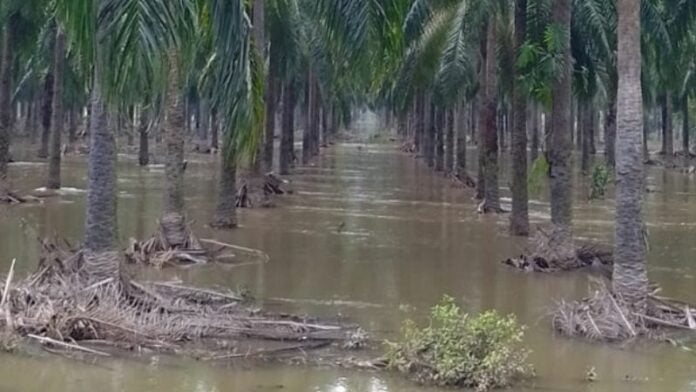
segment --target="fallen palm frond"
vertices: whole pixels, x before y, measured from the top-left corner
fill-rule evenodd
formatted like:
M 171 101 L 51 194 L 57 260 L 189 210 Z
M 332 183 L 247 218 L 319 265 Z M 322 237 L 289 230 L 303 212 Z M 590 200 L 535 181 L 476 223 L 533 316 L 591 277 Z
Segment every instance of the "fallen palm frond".
M 162 352 L 181 353 L 192 349 L 206 357 L 219 358 L 234 354 L 238 346 L 251 347 L 254 356 L 271 355 L 276 352 L 309 350 L 315 347 L 330 345 L 340 348 L 356 337 L 356 328 L 296 316 L 266 313 L 248 305 L 243 297 L 233 292 L 224 292 L 164 282 L 137 282 L 124 276 L 120 267 L 104 269 L 98 278 L 86 272 L 99 263 L 114 264 L 110 254 L 106 257 L 84 251 L 71 252 L 57 246 L 44 244 L 45 254 L 41 261 L 38 271 L 21 280 L 12 279 L 12 272 L 3 285 L 0 310 L 0 331 L 7 335 L 36 341 L 50 349 L 77 351 L 94 355 L 110 355 L 104 347 L 139 352 L 144 349 Z M 275 342 L 275 349 L 264 352 L 264 342 Z
M 169 216 L 165 215 L 159 223 L 157 232 L 147 240 L 141 241 L 131 238 L 125 252 L 126 260 L 131 263 L 148 265 L 160 268 L 168 266 L 187 266 L 204 264 L 215 261 L 230 263 L 239 259 L 252 260 L 256 263 L 264 263 L 269 261 L 269 255 L 259 250 L 247 248 L 210 239 L 200 239 L 193 233 L 190 222 L 184 223 L 184 230 L 174 230 L 170 228 L 171 224 L 167 220 Z
M 591 289 L 593 295 L 580 301 L 569 302 L 561 301 L 554 311 L 552 320 L 554 329 L 566 336 L 577 336 L 600 341 L 621 341 L 635 338 L 640 336 L 662 338 L 661 332 L 671 329 L 680 329 L 696 331 L 696 321 L 694 317 L 696 307 L 679 301 L 661 297 L 656 294 L 657 290 L 648 296 L 645 308 L 638 311 L 611 290 L 605 282 L 595 280 Z

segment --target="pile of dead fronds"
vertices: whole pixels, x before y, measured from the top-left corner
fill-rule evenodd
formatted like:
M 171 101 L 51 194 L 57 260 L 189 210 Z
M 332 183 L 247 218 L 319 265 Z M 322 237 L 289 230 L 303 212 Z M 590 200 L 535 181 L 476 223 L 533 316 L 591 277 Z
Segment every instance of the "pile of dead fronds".
M 696 307 L 679 301 L 658 296 L 656 290 L 648 296 L 645 310 L 637 311 L 612 291 L 604 281 L 593 281 L 592 296 L 583 300 L 574 302 L 560 302 L 554 312 L 552 321 L 555 330 L 567 336 L 575 336 L 600 341 L 622 341 L 640 336 L 661 338 L 664 331 L 670 329 L 696 330 Z
M 157 267 L 162 267 L 166 265 L 197 264 L 205 264 L 211 260 L 211 256 L 191 229 L 191 224 L 185 221 L 184 217 L 178 214 L 165 214 L 158 223 L 158 230 L 150 239 L 140 242 L 132 238 L 125 252 L 126 257 L 129 262 L 153 265 Z
M 340 347 L 356 337 L 356 329 L 294 316 L 265 313 L 249 305 L 236 293 L 188 287 L 169 282 L 137 282 L 124 276 L 117 251 L 95 254 L 88 251 L 70 252 L 53 244 L 42 259 L 38 271 L 22 280 L 14 279 L 12 268 L 0 291 L 0 330 L 7 336 L 19 337 L 23 341 L 36 341 L 47 350 L 66 354 L 78 352 L 107 357 L 117 352 L 165 352 L 191 354 L 199 358 L 210 359 L 273 357 L 276 353 L 301 352 L 331 345 Z
M 558 250 L 555 246 L 549 235 L 543 229 L 538 229 L 536 233 L 530 240 L 531 245 L 527 253 L 523 254 L 516 258 L 511 258 L 503 261 L 503 263 L 513 267 L 527 271 L 552 273 L 550 272 L 569 271 L 592 266 L 610 274 L 611 268 L 613 264 L 613 252 L 610 246 L 598 244 L 586 244 L 579 246 L 575 246 L 574 257 L 570 258 L 564 257 L 558 254 Z
M 190 227 L 190 223 L 186 224 L 185 235 L 176 235 L 174 241 L 171 235 L 167 236 L 166 226 L 160 222 L 160 228 L 149 240 L 141 241 L 131 238 L 125 252 L 126 260 L 131 263 L 153 266 L 159 268 L 170 266 L 184 266 L 199 265 L 214 262 L 218 262 L 231 264 L 250 263 L 267 263 L 270 259 L 269 255 L 259 250 L 226 243 L 212 239 L 200 239 L 194 235 Z
M 289 181 L 282 179 L 273 173 L 269 173 L 264 176 L 259 178 L 253 178 L 245 180 L 239 188 L 236 197 L 236 207 L 241 208 L 253 208 L 258 207 L 267 208 L 274 207 L 273 196 L 286 194 L 292 192 L 283 188 Z

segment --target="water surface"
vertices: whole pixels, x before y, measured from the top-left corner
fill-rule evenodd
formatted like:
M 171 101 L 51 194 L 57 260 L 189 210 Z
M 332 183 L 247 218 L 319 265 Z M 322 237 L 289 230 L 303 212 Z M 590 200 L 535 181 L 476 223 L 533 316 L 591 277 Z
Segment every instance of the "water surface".
M 296 193 L 278 199 L 279 208 L 246 210 L 240 213 L 241 228 L 232 232 L 216 232 L 204 226 L 213 214 L 217 184 L 217 164 L 214 157 L 191 155 L 186 175 L 187 210 L 199 235 L 264 250 L 271 256 L 270 264 L 230 267 L 215 265 L 150 274 L 198 285 L 246 288 L 265 306 L 286 311 L 326 316 L 341 316 L 358 323 L 379 337 L 393 337 L 405 317 L 423 321 L 429 307 L 445 294 L 453 296 L 470 313 L 492 308 L 513 313 L 528 327 L 527 340 L 538 375 L 537 379 L 515 390 L 580 391 L 696 391 L 696 354 L 667 344 L 640 343 L 623 347 L 585 343 L 554 336 L 547 315 L 555 300 L 581 298 L 588 290 L 587 274 L 535 275 L 514 271 L 500 264 L 500 260 L 521 252 L 526 242 L 507 235 L 507 216 L 478 216 L 470 190 L 458 189 L 407 154 L 400 153 L 393 144 L 344 143 L 328 148 L 313 166 L 298 168 L 290 178 Z M 43 358 L 0 355 L 0 391 L 259 391 L 305 391 L 328 392 L 361 391 L 436 391 L 387 374 L 304 367 L 215 365 L 180 359 L 151 358 L 84 363 L 52 357 Z M 665 294 L 696 303 L 695 276 L 696 178 L 651 168 L 647 183 L 658 192 L 648 193 L 645 204 L 652 245 L 649 257 L 650 278 L 663 286 Z M 78 243 L 83 233 L 86 168 L 82 157 L 72 157 L 64 164 L 64 185 L 75 189 L 40 205 L 0 207 L 0 270 L 5 271 L 16 257 L 20 274 L 34 269 L 38 256 L 36 237 L 58 235 Z M 119 157 L 119 238 L 124 244 L 129 237 L 145 237 L 154 231 L 161 204 L 162 168 L 139 169 L 131 157 Z M 613 234 L 613 200 L 588 203 L 586 183 L 576 181 L 575 229 L 577 237 L 611 243 Z M 46 168 L 43 164 L 12 164 L 10 173 L 17 187 L 27 190 L 42 186 Z M 547 200 L 536 196 L 530 205 L 533 224 L 549 221 Z M 584 381 L 586 368 L 596 367 L 599 380 L 593 384 Z M 501 181 L 504 196 L 509 195 L 505 173 Z

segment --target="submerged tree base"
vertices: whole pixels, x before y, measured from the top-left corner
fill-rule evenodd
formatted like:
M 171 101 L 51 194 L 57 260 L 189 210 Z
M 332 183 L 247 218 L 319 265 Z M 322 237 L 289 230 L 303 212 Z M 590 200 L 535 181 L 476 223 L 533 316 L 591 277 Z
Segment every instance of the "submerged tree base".
M 284 189 L 284 185 L 288 184 L 288 181 L 281 178 L 273 173 L 268 173 L 263 176 L 251 176 L 246 179 L 238 189 L 236 197 L 236 208 L 254 208 L 258 207 L 267 208 L 275 207 L 273 200 L 273 196 L 291 193 L 291 191 Z
M 696 307 L 679 301 L 658 296 L 656 290 L 648 296 L 645 310 L 637 311 L 615 294 L 611 290 L 605 282 L 599 281 L 594 283 L 591 297 L 575 302 L 560 302 L 553 314 L 552 324 L 555 330 L 566 336 L 579 337 L 597 341 L 622 341 L 638 337 L 664 339 L 664 331 L 679 329 L 696 331 Z
M 594 266 L 606 274 L 610 275 L 613 262 L 613 252 L 608 246 L 596 244 L 587 244 L 580 246 L 573 245 L 574 250 L 563 249 L 559 251 L 558 247 L 554 245 L 551 235 L 547 234 L 544 230 L 538 228 L 537 232 L 531 240 L 532 245 L 527 254 L 523 254 L 518 257 L 504 260 L 503 263 L 512 267 L 532 272 L 541 272 L 548 273 L 564 271 L 569 271 Z M 573 254 L 573 257 L 565 257 L 564 254 Z
M 78 352 L 100 356 L 110 356 L 116 353 L 136 353 L 159 352 L 193 355 L 201 359 L 220 359 L 268 357 L 287 352 L 302 353 L 322 347 L 358 346 L 366 339 L 357 327 L 320 322 L 303 317 L 263 312 L 250 305 L 239 294 L 185 286 L 168 282 L 137 282 L 126 276 L 118 263 L 111 273 L 100 275 L 86 272 L 92 270 L 86 258 L 111 262 L 112 251 L 103 255 L 80 251 L 74 253 L 53 245 L 44 247 L 45 252 L 37 272 L 18 282 L 13 279 L 13 268 L 2 287 L 2 298 L 0 304 L 0 328 L 4 342 L 14 342 L 14 338 L 39 342 L 47 351 L 68 354 Z
M 457 173 L 452 176 L 452 181 L 454 186 L 473 189 L 476 188 L 477 184 L 476 180 L 468 173 Z
M 153 266 L 159 268 L 167 266 L 184 266 L 199 265 L 214 262 L 234 263 L 243 258 L 245 262 L 264 263 L 269 261 L 269 255 L 259 250 L 247 248 L 210 239 L 200 239 L 195 235 L 190 227 L 190 223 L 185 223 L 185 229 L 182 236 L 173 244 L 169 235 L 165 217 L 159 224 L 159 229 L 152 237 L 145 241 L 141 241 L 131 238 L 129 246 L 125 251 L 126 260 L 131 263 Z

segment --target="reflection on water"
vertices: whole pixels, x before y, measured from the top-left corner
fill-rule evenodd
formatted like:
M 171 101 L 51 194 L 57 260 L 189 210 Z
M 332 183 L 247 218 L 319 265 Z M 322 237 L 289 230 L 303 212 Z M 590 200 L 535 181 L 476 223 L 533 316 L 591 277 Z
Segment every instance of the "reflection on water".
M 215 232 L 205 226 L 214 209 L 218 166 L 210 156 L 191 156 L 186 175 L 188 213 L 200 235 L 265 250 L 272 258 L 270 264 L 229 267 L 211 265 L 187 270 L 146 271 L 147 278 L 176 278 L 200 285 L 248 288 L 267 308 L 329 316 L 340 315 L 358 323 L 380 337 L 392 337 L 405 317 L 423 320 L 429 307 L 446 293 L 455 297 L 470 313 L 492 308 L 514 313 L 529 327 L 528 340 L 539 377 L 520 390 L 587 391 L 696 391 L 696 359 L 694 353 L 665 344 L 646 343 L 628 348 L 588 344 L 553 336 L 546 317 L 550 305 L 560 298 L 579 298 L 587 292 L 587 275 L 581 272 L 556 276 L 531 275 L 508 269 L 498 262 L 521 251 L 525 242 L 507 235 L 507 217 L 478 216 L 470 191 L 455 188 L 408 155 L 397 152 L 393 145 L 361 145 L 345 143 L 324 151 L 316 165 L 298 169 L 291 179 L 296 193 L 279 199 L 280 208 L 247 210 L 240 213 L 241 228 L 230 233 Z M 150 358 L 86 363 L 59 359 L 0 355 L 0 391 L 52 390 L 57 391 L 306 391 L 329 392 L 358 391 L 435 391 L 389 375 L 326 369 L 214 365 L 169 358 Z M 696 302 L 694 253 L 696 179 L 655 169 L 647 181 L 656 190 L 645 197 L 652 247 L 649 257 L 651 278 L 664 286 L 665 294 Z M 59 235 L 77 243 L 83 235 L 84 193 L 67 192 L 40 205 L 0 207 L 0 269 L 6 270 L 14 257 L 22 274 L 34 268 L 37 258 L 36 237 Z M 162 188 L 160 169 L 140 169 L 129 159 L 119 164 L 119 238 L 124 244 L 129 237 L 145 237 L 154 230 L 160 207 Z M 610 242 L 613 234 L 613 201 L 586 202 L 587 185 L 578 179 L 575 212 L 577 237 Z M 28 191 L 42 186 L 46 167 L 40 164 L 14 164 L 10 170 L 16 186 Z M 85 188 L 86 168 L 82 158 L 72 157 L 64 164 L 64 185 L 77 190 Z M 536 195 L 530 206 L 534 223 L 548 221 L 548 201 Z M 583 381 L 587 367 L 595 366 L 599 380 L 591 385 Z M 500 184 L 508 184 L 506 174 Z

